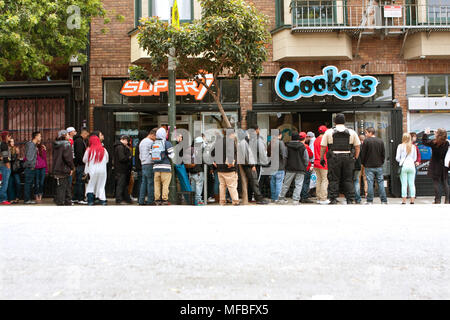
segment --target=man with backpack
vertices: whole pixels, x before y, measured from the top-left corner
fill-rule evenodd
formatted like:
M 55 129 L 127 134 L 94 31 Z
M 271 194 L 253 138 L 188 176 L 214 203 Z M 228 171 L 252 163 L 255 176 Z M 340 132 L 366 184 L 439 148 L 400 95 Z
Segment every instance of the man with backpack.
M 155 203 L 158 205 L 169 205 L 168 198 L 169 200 L 169 188 L 172 176 L 170 159 L 175 158 L 174 146 L 168 141 L 166 139 L 167 134 L 165 128 L 159 128 L 156 133 L 156 139 L 153 144 L 151 151 L 153 164 L 154 180 L 154 193 Z
M 287 204 L 288 202 L 285 197 L 291 185 L 292 181 L 296 180 L 295 181 L 295 186 L 292 198 L 294 206 L 300 204 L 300 200 L 301 192 L 303 185 L 304 178 L 309 161 L 309 157 L 308 152 L 303 142 L 300 141 L 300 134 L 296 132 L 292 134 L 292 141 L 286 143 L 287 150 L 288 152 L 287 156 L 287 160 L 285 168 L 286 171 L 282 188 L 279 198 L 279 202 L 283 204 Z

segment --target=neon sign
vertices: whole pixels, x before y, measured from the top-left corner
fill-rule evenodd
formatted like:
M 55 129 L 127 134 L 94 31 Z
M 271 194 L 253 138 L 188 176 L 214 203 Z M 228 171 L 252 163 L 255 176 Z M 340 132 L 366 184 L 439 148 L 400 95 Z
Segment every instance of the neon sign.
M 159 96 L 161 92 L 168 92 L 168 80 L 165 79 L 156 81 L 152 84 L 147 82 L 143 80 L 139 81 L 127 81 L 123 86 L 120 92 L 122 95 L 129 96 Z M 191 95 L 195 96 L 195 100 L 202 100 L 207 92 L 206 87 L 202 84 L 199 85 L 196 81 L 180 80 L 176 80 L 176 95 L 180 96 Z M 213 83 L 214 79 L 212 74 L 206 74 L 204 78 L 201 77 L 202 82 L 205 82 L 209 87 Z
M 344 100 L 348 100 L 354 96 L 367 97 L 373 96 L 376 92 L 376 88 L 378 84 L 378 80 L 374 77 L 370 76 L 353 75 L 350 71 L 346 70 L 339 71 L 335 66 L 328 66 L 323 69 L 323 74 L 314 77 L 308 76 L 300 77 L 296 70 L 289 68 L 282 69 L 278 74 L 275 81 L 275 90 L 278 96 L 284 100 L 289 101 L 295 101 L 303 97 L 333 95 L 339 99 Z

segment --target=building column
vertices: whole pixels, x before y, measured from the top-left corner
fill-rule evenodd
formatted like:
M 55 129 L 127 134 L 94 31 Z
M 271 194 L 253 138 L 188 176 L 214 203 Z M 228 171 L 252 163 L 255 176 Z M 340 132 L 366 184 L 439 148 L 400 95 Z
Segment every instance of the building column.
M 243 129 L 247 129 L 247 110 L 252 110 L 252 81 L 250 78 L 246 77 L 240 79 L 240 103 L 241 121 L 241 125 Z
M 393 85 L 394 89 L 394 98 L 397 99 L 399 104 L 402 109 L 403 119 L 403 132 L 407 132 L 407 123 L 408 105 L 408 101 L 406 93 L 407 92 L 406 79 L 407 73 L 405 72 L 400 72 L 398 73 L 394 73 Z

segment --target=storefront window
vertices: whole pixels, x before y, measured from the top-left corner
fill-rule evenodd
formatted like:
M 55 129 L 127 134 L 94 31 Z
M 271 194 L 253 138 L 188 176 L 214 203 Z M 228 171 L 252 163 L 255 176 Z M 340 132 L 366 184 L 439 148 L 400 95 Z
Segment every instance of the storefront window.
M 374 101 L 392 101 L 393 95 L 392 81 L 392 77 L 390 76 L 377 76 L 376 78 L 378 79 L 379 83 L 377 87 L 376 93 L 373 98 Z
M 120 93 L 123 84 L 123 80 L 105 80 L 104 83 L 104 104 L 122 104 L 122 96 Z
M 427 80 L 428 96 L 435 97 L 442 97 L 446 95 L 446 76 L 442 75 L 438 75 L 434 76 L 435 75 L 431 76 L 427 76 Z
M 260 79 L 255 79 L 253 82 L 253 103 L 272 103 L 273 101 L 273 78 L 258 78 Z
M 425 88 L 425 77 L 423 76 L 408 76 L 407 79 L 407 96 L 410 97 L 423 97 L 426 95 Z
M 237 79 L 222 79 L 221 81 L 220 79 L 221 85 L 222 102 L 227 103 L 238 103 L 239 101 L 239 80 Z
M 354 121 L 355 130 L 359 133 L 363 133 L 366 128 L 372 127 L 375 129 L 375 133 L 377 137 L 383 140 L 385 147 L 386 156 L 385 158 L 386 160 L 383 166 L 383 171 L 385 175 L 390 175 L 391 161 L 391 151 L 389 139 L 390 112 L 380 112 L 360 111 L 356 111 L 355 114 L 355 123 Z

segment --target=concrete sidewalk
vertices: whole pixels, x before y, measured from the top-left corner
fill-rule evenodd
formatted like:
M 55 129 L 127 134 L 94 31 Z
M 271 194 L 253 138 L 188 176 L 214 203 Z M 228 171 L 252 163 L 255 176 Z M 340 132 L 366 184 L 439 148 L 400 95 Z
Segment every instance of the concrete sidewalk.
M 432 204 L 434 200 L 434 197 L 418 197 L 415 201 L 416 204 Z M 38 204 L 34 205 L 25 205 L 28 206 L 55 206 L 54 201 L 53 203 L 53 198 L 44 198 L 42 202 Z M 402 200 L 401 198 L 388 198 L 388 204 L 401 204 Z M 107 200 L 109 206 L 116 206 L 114 197 Z M 346 204 L 345 198 L 338 198 L 340 204 Z M 374 198 L 374 204 L 380 204 L 381 202 L 379 198 Z M 11 205 L 14 207 L 17 206 L 25 206 L 22 201 L 18 204 Z M 362 199 L 362 203 L 356 206 L 364 205 L 366 199 Z M 219 203 L 208 203 L 208 205 L 212 205 L 215 206 Z M 256 205 L 256 202 L 249 202 L 249 205 Z M 119 206 L 131 206 L 128 204 L 124 203 Z M 319 205 L 314 203 L 312 204 L 300 204 L 303 205 Z M 73 204 L 76 206 L 87 206 L 83 205 Z M 444 203 L 444 197 L 442 197 L 442 203 Z M 314 202 L 317 198 L 311 198 Z M 409 204 L 409 199 L 407 199 L 407 204 Z M 136 201 L 133 205 L 138 205 Z M 268 205 L 276 205 L 272 203 Z M 292 199 L 287 199 L 290 201 Z

